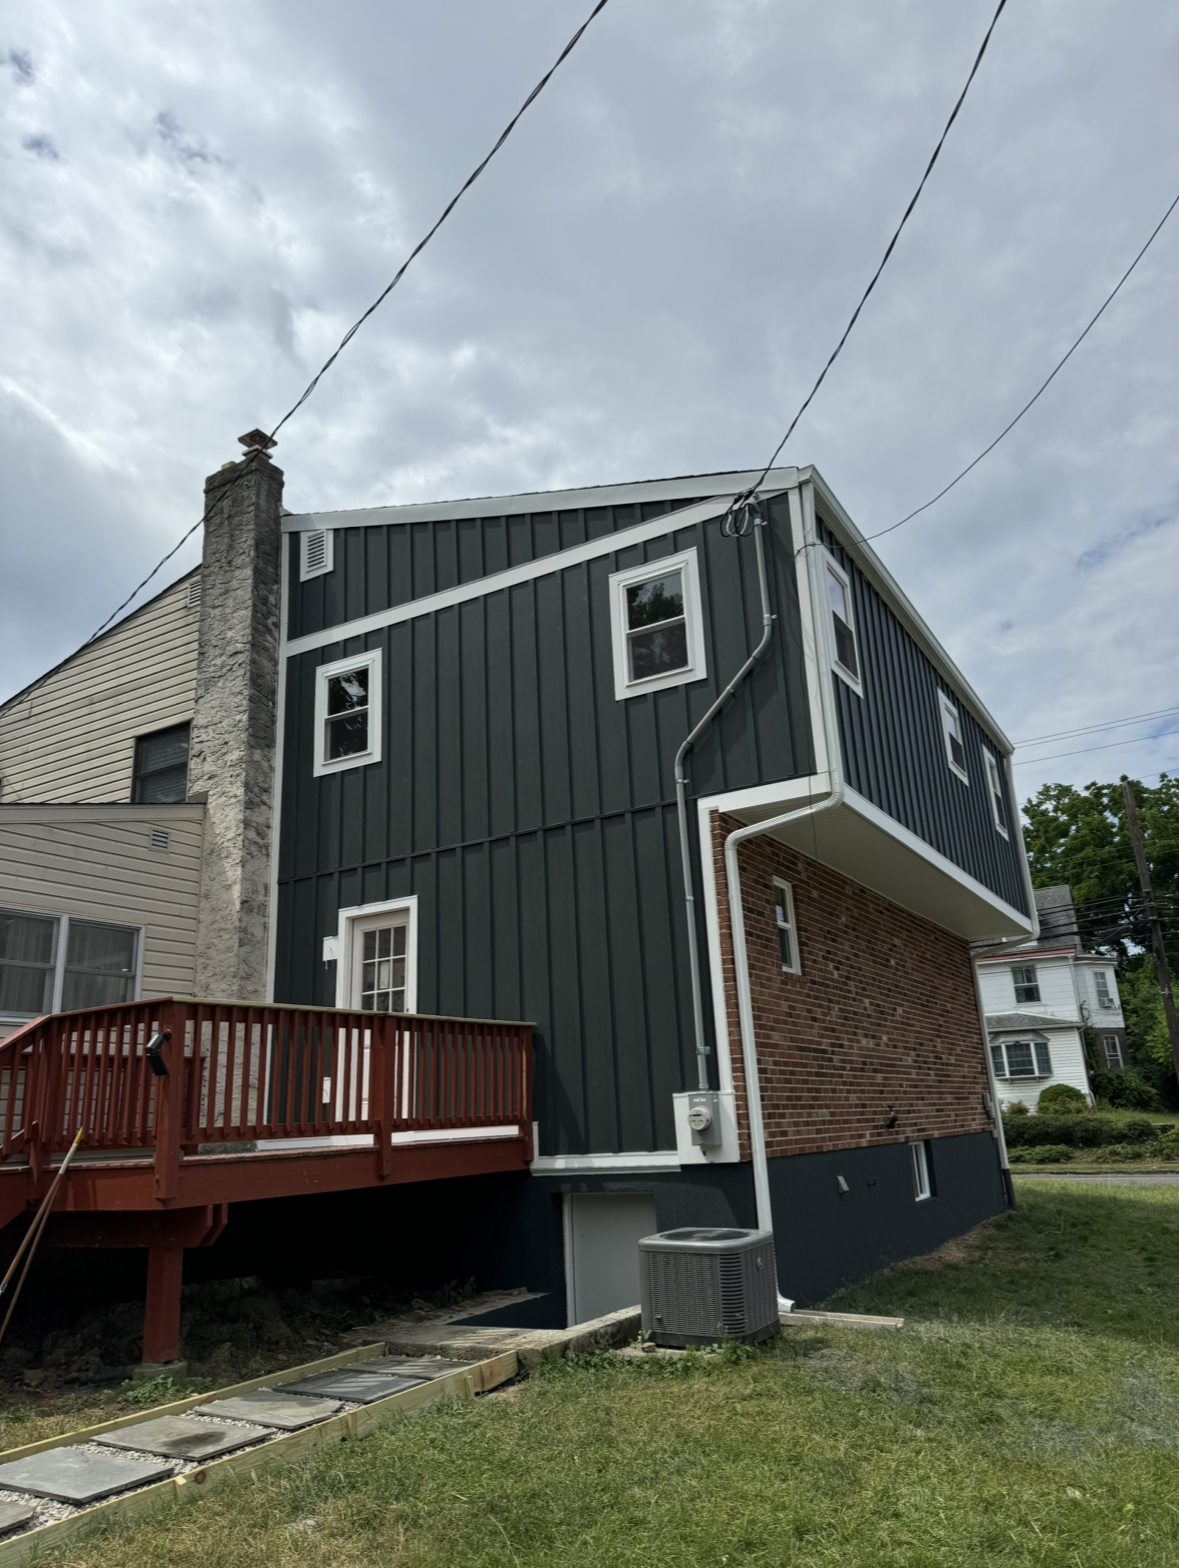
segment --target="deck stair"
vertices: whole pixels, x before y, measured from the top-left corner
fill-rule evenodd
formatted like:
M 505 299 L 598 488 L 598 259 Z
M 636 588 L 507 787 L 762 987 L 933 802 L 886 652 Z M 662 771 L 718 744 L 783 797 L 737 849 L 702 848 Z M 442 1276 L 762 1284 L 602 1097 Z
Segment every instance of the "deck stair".
M 217 1240 L 235 1203 L 527 1168 L 532 1158 L 530 1024 L 168 997 L 50 1015 L 35 1020 L 0 1042 L 0 1227 L 11 1225 L 39 1203 L 77 1131 L 83 1129 L 79 1156 L 65 1175 L 45 1237 L 52 1247 L 145 1247 L 148 1257 L 143 1362 L 165 1366 L 179 1359 L 179 1313 L 184 1251 Z

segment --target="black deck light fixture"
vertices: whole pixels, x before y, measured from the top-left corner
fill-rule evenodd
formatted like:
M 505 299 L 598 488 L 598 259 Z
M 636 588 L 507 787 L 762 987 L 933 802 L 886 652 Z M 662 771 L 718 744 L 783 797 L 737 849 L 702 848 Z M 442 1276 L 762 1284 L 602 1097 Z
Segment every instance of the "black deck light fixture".
M 145 1046 L 145 1056 L 151 1071 L 155 1076 L 169 1076 L 169 1070 L 163 1059 L 162 1052 L 163 1045 L 169 1041 L 171 1036 L 169 1031 L 163 1030 L 154 1034 Z

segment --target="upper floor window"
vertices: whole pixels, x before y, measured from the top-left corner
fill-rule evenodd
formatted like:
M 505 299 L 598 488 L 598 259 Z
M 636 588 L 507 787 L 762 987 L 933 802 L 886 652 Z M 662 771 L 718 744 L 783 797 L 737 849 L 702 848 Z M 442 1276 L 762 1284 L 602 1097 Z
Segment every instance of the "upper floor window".
M 1038 1003 L 1042 1000 L 1036 967 L 1032 965 L 1018 966 L 1012 968 L 1016 1004 Z
M 181 803 L 186 800 L 190 726 L 186 723 L 137 738 L 135 744 L 134 773 L 132 803 L 152 804 Z
M 861 676 L 850 582 L 848 575 L 830 556 L 824 556 L 824 580 L 831 619 L 833 668 L 857 693 L 861 692 Z
M 308 530 L 300 532 L 300 581 L 331 572 L 334 564 L 334 532 L 330 530 Z
M 1100 1008 L 1113 1010 L 1118 1004 L 1110 989 L 1108 974 L 1102 970 L 1095 970 L 1094 975 L 1094 981 L 1097 1001 Z
M 773 881 L 774 908 L 781 966 L 783 972 L 799 974 L 801 970 L 791 884 L 776 877 Z
M 319 775 L 377 762 L 381 755 L 381 656 L 377 651 L 330 663 L 318 669 L 315 703 L 315 754 L 313 772 Z
M 612 632 L 616 699 L 621 700 L 639 694 L 705 678 L 706 670 L 697 557 L 694 550 L 611 575 L 610 579 Z
M 1004 837 L 1008 837 L 1006 804 L 999 761 L 990 750 L 984 747 L 983 754 L 993 821 L 995 827 Z
M 964 781 L 969 782 L 966 766 L 966 756 L 959 710 L 950 697 L 939 689 L 938 694 L 938 704 L 947 761 L 952 771 Z
M 139 933 L 136 929 L 68 917 L 0 909 L 0 1015 L 32 1017 L 51 1011 L 67 1011 L 131 1001 L 136 991 Z

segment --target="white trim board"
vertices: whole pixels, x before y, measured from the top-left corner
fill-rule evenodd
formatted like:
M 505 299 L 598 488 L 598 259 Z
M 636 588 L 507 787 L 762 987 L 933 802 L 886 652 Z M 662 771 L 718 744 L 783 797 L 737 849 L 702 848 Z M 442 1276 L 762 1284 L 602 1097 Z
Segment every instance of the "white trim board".
M 533 1159 L 530 1169 L 533 1176 L 550 1176 L 564 1174 L 642 1174 L 681 1169 L 678 1151 L 653 1151 L 655 1152 L 611 1153 L 557 1156 L 538 1156 Z
M 506 570 L 289 641 L 282 652 L 288 658 L 368 634 L 543 577 L 553 575 L 586 562 L 624 550 L 636 544 L 671 535 L 714 519 L 725 511 L 732 497 L 728 494 L 538 558 Z
M 385 526 L 432 520 L 442 521 L 514 516 L 668 500 L 698 500 L 703 495 L 735 494 L 761 477 L 760 469 L 685 476 L 608 485 L 480 497 L 305 514 L 285 514 L 281 522 L 284 533 L 326 529 Z M 792 466 L 770 470 L 762 484 L 774 490 L 797 484 L 798 469 Z

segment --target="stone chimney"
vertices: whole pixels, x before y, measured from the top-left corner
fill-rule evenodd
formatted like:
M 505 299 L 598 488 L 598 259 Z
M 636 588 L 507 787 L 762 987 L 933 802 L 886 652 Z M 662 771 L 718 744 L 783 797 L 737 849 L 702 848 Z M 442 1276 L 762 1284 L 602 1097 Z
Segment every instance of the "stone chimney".
M 246 454 L 206 480 L 197 679 L 189 765 L 189 798 L 206 801 L 195 989 L 199 997 L 264 1002 L 266 993 L 281 582 L 281 530 L 283 474 L 269 459 L 266 433 L 256 430 L 240 438 Z

